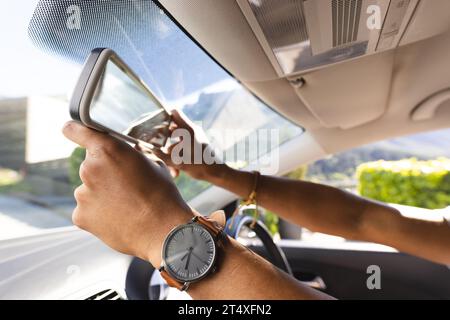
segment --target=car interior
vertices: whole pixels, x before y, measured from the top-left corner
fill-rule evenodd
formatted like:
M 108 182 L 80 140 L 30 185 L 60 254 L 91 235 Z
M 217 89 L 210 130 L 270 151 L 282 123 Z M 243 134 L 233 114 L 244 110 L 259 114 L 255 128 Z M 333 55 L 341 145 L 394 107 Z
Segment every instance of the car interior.
M 70 1 L 81 13 L 81 28 L 68 28 L 66 19 L 73 14 L 62 1 L 34 0 L 34 9 L 26 32 L 34 47 L 55 59 L 80 66 L 93 48 L 112 48 L 122 57 L 165 104 L 181 108 L 191 120 L 206 123 L 206 130 L 225 128 L 240 130 L 241 134 L 231 145 L 258 128 L 283 128 L 283 136 L 276 146 L 280 158 L 275 174 L 282 176 L 301 166 L 359 147 L 386 140 L 450 128 L 450 2 L 446 0 L 188 0 L 178 1 L 164 0 Z M 0 299 L 160 300 L 165 299 L 190 299 L 189 295 L 169 288 L 149 262 L 115 252 L 93 236 L 72 226 L 67 225 L 20 237 L 0 240 Z M 286 236 L 274 240 L 262 223 L 250 231 L 251 220 L 242 215 L 233 232 L 250 248 L 299 280 L 338 299 L 450 299 L 450 267 L 405 254 L 383 245 L 351 241 L 310 243 Z M 177 184 L 189 205 L 205 215 L 222 208 L 229 218 L 240 202 L 235 195 L 220 188 L 199 182 L 186 180 Z M 382 289 L 368 290 L 366 281 L 369 275 L 367 267 L 378 265 L 383 272 Z M 218 83 L 232 93 L 223 98 Z

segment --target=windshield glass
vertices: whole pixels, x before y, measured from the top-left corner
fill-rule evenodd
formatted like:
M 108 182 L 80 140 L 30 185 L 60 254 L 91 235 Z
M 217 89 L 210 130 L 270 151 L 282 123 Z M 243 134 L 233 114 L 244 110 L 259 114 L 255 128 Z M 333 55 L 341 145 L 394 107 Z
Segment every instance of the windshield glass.
M 201 126 L 215 147 L 224 151 L 232 149 L 258 129 L 278 129 L 278 138 L 269 147 L 274 148 L 302 133 L 302 129 L 287 121 L 253 96 L 197 46 L 160 8 L 150 1 L 43 1 L 31 0 L 23 1 L 5 0 L 0 3 L 0 28 L 5 31 L 1 33 L 0 73 L 0 240 L 33 233 L 40 229 L 71 225 L 70 216 L 74 207 L 73 190 L 80 182 L 77 170 L 84 157 L 84 151 L 65 139 L 61 133 L 62 124 L 69 119 L 68 101 L 82 67 L 82 62 L 94 47 L 109 47 L 116 51 L 147 84 L 167 107 L 181 109 L 192 120 Z M 210 186 L 182 175 L 176 181 L 184 199 L 190 200 Z M 245 167 L 253 160 L 248 151 L 226 160 L 234 166 Z M 217 132 L 234 131 L 231 138 L 221 140 Z M 258 149 L 252 158 L 258 158 L 269 150 Z

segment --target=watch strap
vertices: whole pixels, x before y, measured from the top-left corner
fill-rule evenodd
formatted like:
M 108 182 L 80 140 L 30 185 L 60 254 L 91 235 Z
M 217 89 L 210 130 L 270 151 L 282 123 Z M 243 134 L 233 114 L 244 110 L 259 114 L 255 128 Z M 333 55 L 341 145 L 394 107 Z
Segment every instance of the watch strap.
M 177 289 L 181 291 L 183 291 L 187 290 L 189 284 L 180 282 L 170 276 L 164 269 L 164 267 L 161 267 L 159 270 L 161 276 L 166 282 L 169 286 Z
M 223 230 L 223 228 L 215 221 L 203 216 L 195 216 L 193 222 L 197 222 L 210 231 L 213 236 L 218 237 Z

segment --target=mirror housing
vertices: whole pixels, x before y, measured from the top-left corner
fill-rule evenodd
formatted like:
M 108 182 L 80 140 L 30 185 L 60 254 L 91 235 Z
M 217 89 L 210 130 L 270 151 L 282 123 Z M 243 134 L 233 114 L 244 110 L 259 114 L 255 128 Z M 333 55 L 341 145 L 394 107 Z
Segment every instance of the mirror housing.
M 105 48 L 97 48 L 92 51 L 86 61 L 72 96 L 70 104 L 70 113 L 72 118 L 90 128 L 98 131 L 105 132 L 128 142 L 142 146 L 147 149 L 164 147 L 170 134 L 171 115 L 148 87 L 113 50 Z

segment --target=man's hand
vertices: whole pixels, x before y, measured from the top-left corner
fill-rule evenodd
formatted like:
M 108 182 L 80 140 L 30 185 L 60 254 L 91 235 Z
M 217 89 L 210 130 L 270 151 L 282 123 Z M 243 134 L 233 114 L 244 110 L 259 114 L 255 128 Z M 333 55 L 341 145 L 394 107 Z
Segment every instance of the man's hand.
M 183 154 L 183 159 L 189 159 L 189 163 L 175 164 L 173 160 L 174 154 L 174 149 L 183 142 L 183 137 L 180 141 L 173 144 L 169 147 L 167 152 L 158 149 L 153 152 L 169 166 L 174 176 L 177 176 L 180 170 L 184 172 L 193 178 L 197 179 L 206 180 L 211 176 L 217 175 L 223 166 L 218 164 L 206 164 L 203 158 L 204 153 L 213 154 L 211 147 L 207 144 L 200 142 L 194 128 L 195 127 L 183 114 L 176 110 L 172 110 L 172 118 L 174 126 L 171 129 L 172 134 L 176 129 L 184 129 L 190 138 L 190 144 L 186 143 L 185 146 L 188 147 L 182 150 L 188 154 Z M 199 152 L 200 149 L 202 162 L 201 164 L 195 163 L 195 157 L 194 152 Z M 219 162 L 216 158 L 215 162 Z
M 89 129 L 75 122 L 68 122 L 63 129 L 65 136 L 87 149 L 87 156 L 80 169 L 80 176 L 84 184 L 75 191 L 77 206 L 73 214 L 73 220 L 76 225 L 94 234 L 114 249 L 150 261 L 155 267 L 159 267 L 161 262 L 161 247 L 166 236 L 173 227 L 186 223 L 195 214 L 182 199 L 164 166 L 150 161 L 142 154 L 125 143 L 107 135 Z M 245 248 L 232 239 L 221 253 L 223 257 L 220 267 L 214 275 L 206 278 L 190 287 L 189 294 L 195 299 L 266 299 L 329 298 L 325 295 L 308 288 Z M 224 226 L 225 218 L 223 212 L 218 211 L 208 217 Z M 196 259 L 193 250 L 188 250 L 186 260 Z
M 80 169 L 80 174 L 83 185 L 75 190 L 77 206 L 73 214 L 73 220 L 76 225 L 94 234 L 114 249 L 149 261 L 157 268 L 161 263 L 161 249 L 164 239 L 172 228 L 188 222 L 195 214 L 182 199 L 165 167 L 150 160 L 127 144 L 109 136 L 89 129 L 75 122 L 69 122 L 64 127 L 63 132 L 66 137 L 87 149 L 87 156 Z M 221 253 L 223 257 L 220 267 L 217 272 L 190 287 L 189 294 L 195 299 L 267 299 L 328 298 L 323 294 L 306 287 L 255 254 L 243 247 L 232 239 Z M 225 215 L 220 210 L 209 216 L 223 226 L 225 222 Z M 192 250 L 188 250 L 186 264 L 196 258 Z
M 175 186 L 164 164 L 151 161 L 127 144 L 106 134 L 89 129 L 78 123 L 71 121 L 64 126 L 63 133 L 69 139 L 87 149 L 87 156 L 80 168 L 80 177 L 83 184 L 75 190 L 75 197 L 77 204 L 72 216 L 74 224 L 98 237 L 112 248 L 123 253 L 137 256 L 145 260 L 149 260 L 155 267 L 159 267 L 161 256 L 161 247 L 166 236 L 173 227 L 186 223 L 193 217 L 193 212 L 183 200 Z

